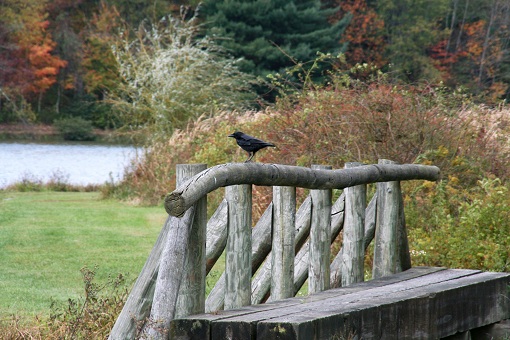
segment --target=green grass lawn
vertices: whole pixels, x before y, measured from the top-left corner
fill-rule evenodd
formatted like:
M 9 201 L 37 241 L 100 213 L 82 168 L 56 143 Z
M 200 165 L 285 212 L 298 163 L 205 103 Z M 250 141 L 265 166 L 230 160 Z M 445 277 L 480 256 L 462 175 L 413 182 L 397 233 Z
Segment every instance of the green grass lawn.
M 29 317 L 35 315 L 49 315 L 51 300 L 63 302 L 83 296 L 83 285 L 80 269 L 85 266 L 92 268 L 98 266 L 96 280 L 100 283 L 106 281 L 108 275 L 127 274 L 130 284 L 139 273 L 165 221 L 167 215 L 163 207 L 137 207 L 113 200 L 100 200 L 100 193 L 52 192 L 12 192 L 0 191 L 0 318 L 5 318 L 12 314 L 22 317 Z

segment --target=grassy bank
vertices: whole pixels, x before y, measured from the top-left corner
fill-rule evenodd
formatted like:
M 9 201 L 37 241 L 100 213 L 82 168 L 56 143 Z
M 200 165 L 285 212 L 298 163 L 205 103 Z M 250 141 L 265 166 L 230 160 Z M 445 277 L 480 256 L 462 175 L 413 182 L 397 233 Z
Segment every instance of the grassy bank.
M 25 193 L 0 191 L 0 292 L 0 317 L 5 318 L 15 315 L 26 318 L 36 315 L 47 316 L 52 300 L 64 303 L 70 298 L 74 299 L 83 296 L 83 282 L 80 269 L 85 266 L 92 268 L 98 266 L 96 278 L 99 282 L 106 280 L 109 275 L 115 276 L 119 273 L 128 274 L 128 280 L 134 280 L 142 267 L 166 218 L 165 210 L 160 207 L 136 207 L 113 200 L 99 200 L 100 193 L 38 192 L 29 192 Z

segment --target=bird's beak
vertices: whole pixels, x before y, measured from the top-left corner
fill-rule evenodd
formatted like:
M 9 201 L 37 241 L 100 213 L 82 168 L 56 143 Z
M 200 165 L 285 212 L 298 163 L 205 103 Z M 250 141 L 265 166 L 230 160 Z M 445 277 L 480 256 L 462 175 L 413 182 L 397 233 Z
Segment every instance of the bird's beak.
M 234 138 L 236 137 L 232 134 L 228 135 L 228 137 L 230 137 Z

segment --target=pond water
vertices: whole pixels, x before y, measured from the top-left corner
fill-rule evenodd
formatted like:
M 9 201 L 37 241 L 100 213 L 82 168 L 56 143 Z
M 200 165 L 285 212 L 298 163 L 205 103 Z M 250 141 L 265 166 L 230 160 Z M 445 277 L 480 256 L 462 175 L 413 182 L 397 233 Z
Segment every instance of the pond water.
M 0 189 L 8 185 L 26 179 L 47 182 L 51 179 L 59 179 L 67 183 L 76 185 L 99 184 L 109 181 L 118 182 L 122 177 L 125 169 L 136 156 L 136 148 L 129 146 L 103 145 L 79 143 L 54 144 L 4 142 L 0 144 Z

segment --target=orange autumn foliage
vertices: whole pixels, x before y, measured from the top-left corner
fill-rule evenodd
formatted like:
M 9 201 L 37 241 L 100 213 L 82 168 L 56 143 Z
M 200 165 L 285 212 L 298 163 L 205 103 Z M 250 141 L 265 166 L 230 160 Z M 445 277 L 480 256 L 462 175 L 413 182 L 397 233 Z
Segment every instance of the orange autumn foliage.
M 383 57 L 383 53 L 385 46 L 383 35 L 384 22 L 377 14 L 374 9 L 368 6 L 365 0 L 337 0 L 336 2 L 341 9 L 336 16 L 331 19 L 336 22 L 349 13 L 351 13 L 353 17 L 340 42 L 343 43 L 348 42 L 348 48 L 345 54 L 348 66 L 353 66 L 359 63 L 371 63 L 378 67 L 383 66 L 386 62 Z
M 59 70 L 67 65 L 66 61 L 62 60 L 57 56 L 51 54 L 57 44 L 48 37 L 45 37 L 41 44 L 32 46 L 29 48 L 28 58 L 33 76 L 33 80 L 29 87 L 29 90 L 34 93 L 39 93 L 44 92 L 52 86 L 57 81 L 57 77 Z
M 49 21 L 45 20 L 45 14 L 41 13 L 33 13 L 31 17 L 22 17 L 25 21 L 23 24 L 23 29 L 17 32 L 18 48 L 18 55 L 25 65 L 25 69 L 23 73 L 18 74 L 17 81 L 21 89 L 22 93 L 29 94 L 29 93 L 40 94 L 48 90 L 57 80 L 57 76 L 60 69 L 65 68 L 68 63 L 52 53 L 56 47 L 56 43 L 52 40 L 51 36 L 48 32 Z

